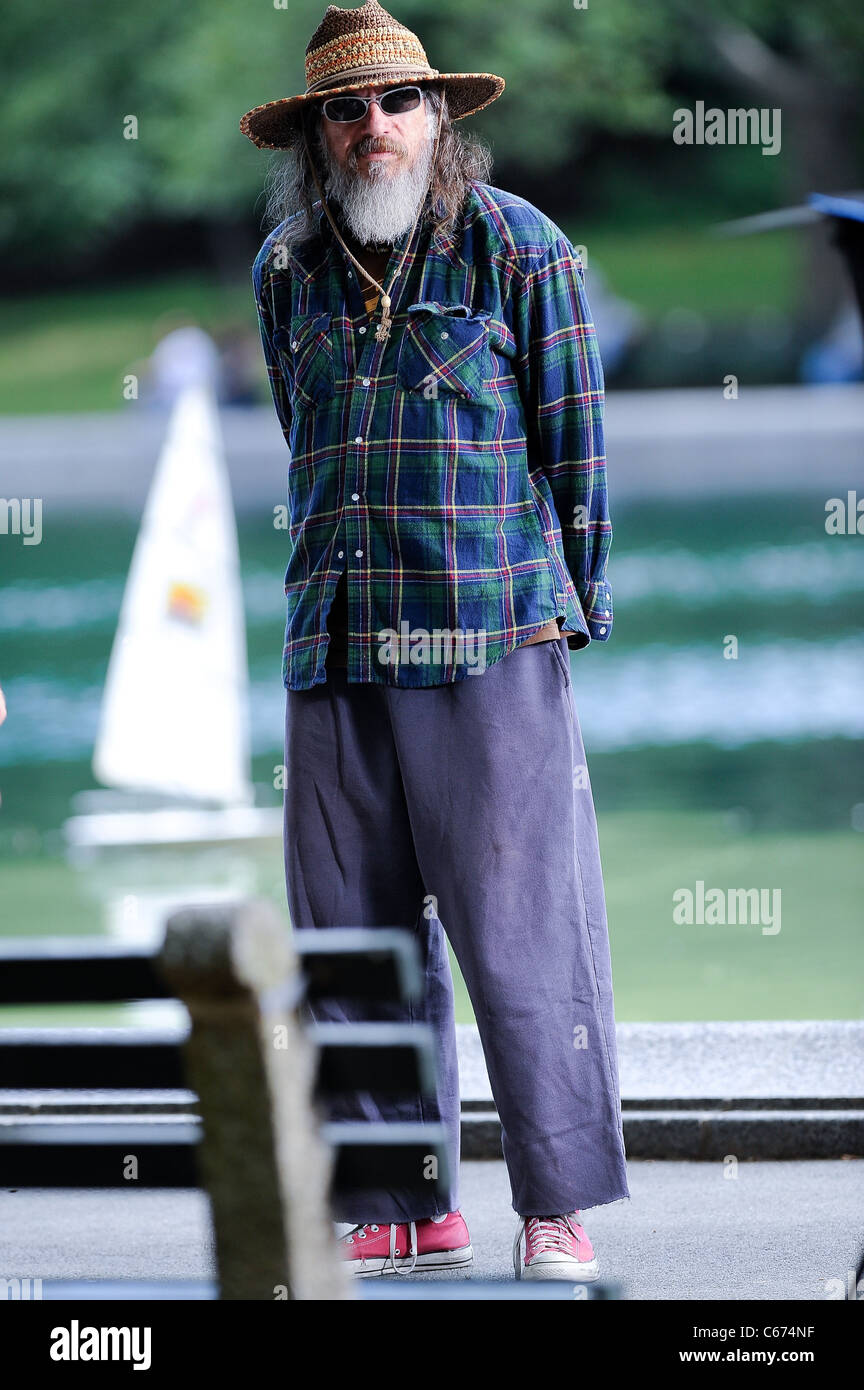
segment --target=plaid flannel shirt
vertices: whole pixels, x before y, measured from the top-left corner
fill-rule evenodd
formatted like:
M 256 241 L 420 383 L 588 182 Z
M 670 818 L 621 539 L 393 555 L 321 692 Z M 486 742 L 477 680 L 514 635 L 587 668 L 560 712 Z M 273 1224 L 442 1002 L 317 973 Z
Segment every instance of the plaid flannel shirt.
M 290 544 L 284 583 L 287 611 L 282 676 L 288 690 L 304 690 L 326 681 L 327 615 L 341 571 L 348 570 L 348 680 L 422 688 L 457 681 L 473 672 L 460 647 L 434 644 L 435 633 L 482 633 L 488 668 L 557 616 L 573 649 L 609 637 L 614 614 L 605 572 L 611 537 L 605 478 L 602 370 L 577 252 L 559 227 L 528 202 L 487 184 L 473 183 L 458 236 L 434 239 L 422 218 L 392 295 L 392 331 L 386 343 L 374 338 L 381 310 L 366 314 L 358 277 L 321 210 L 315 236 L 293 246 L 280 243 L 284 222 L 268 236 L 255 259 L 252 276 L 262 342 L 276 412 L 289 449 L 285 519 Z M 381 656 L 386 632 L 411 636 L 393 655 Z M 387 288 L 408 234 L 396 245 L 383 281 Z

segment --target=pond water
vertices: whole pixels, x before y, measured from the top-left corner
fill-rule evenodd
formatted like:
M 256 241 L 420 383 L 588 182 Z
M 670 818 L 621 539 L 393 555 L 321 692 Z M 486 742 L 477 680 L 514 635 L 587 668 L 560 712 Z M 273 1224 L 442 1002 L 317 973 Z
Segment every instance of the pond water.
M 755 1009 L 763 1016 L 860 1016 L 864 1002 L 861 919 L 864 804 L 864 537 L 827 535 L 818 499 L 748 498 L 614 507 L 615 539 L 609 571 L 616 613 L 613 639 L 571 655 L 574 687 L 601 825 L 620 1011 L 631 1017 L 737 1017 Z M 90 765 L 102 688 L 136 531 L 129 517 L 53 517 L 46 509 L 43 544 L 29 547 L 4 536 L 0 559 L 0 678 L 10 713 L 0 733 L 0 932 L 9 933 L 106 930 L 105 903 L 64 862 L 60 828 L 75 792 L 95 785 Z M 241 518 L 239 525 L 251 684 L 254 775 L 276 805 L 272 770 L 280 761 L 284 697 L 281 682 L 283 537 L 266 516 Z M 725 874 L 724 886 L 787 883 L 786 926 L 758 962 L 777 982 L 761 1010 L 745 988 L 753 970 L 753 936 L 674 935 L 669 895 L 712 872 Z M 245 885 L 281 897 L 279 846 L 245 864 Z M 805 987 L 815 968 L 822 985 L 815 995 Z M 668 968 L 657 968 L 661 940 Z

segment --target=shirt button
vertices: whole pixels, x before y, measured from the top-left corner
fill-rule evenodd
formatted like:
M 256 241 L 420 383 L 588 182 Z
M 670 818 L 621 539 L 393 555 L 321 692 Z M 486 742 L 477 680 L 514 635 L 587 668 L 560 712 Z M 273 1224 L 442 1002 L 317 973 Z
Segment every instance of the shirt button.
M 444 332 L 441 334 L 442 340 L 446 340 L 449 339 L 449 334 L 448 332 Z
M 337 558 L 341 558 L 340 559 L 344 557 L 344 552 L 340 550 L 337 554 Z
M 293 351 L 297 350 L 299 345 L 297 339 L 291 342 L 291 347 Z
M 358 331 L 361 335 L 366 333 L 367 329 L 365 326 L 361 326 Z
M 606 611 L 605 609 L 605 616 L 609 617 L 610 615 L 611 617 L 611 611 L 607 609 Z
M 368 387 L 371 383 L 371 382 L 370 378 L 366 377 L 368 378 L 364 378 L 362 383 L 364 387 Z
M 601 626 L 599 630 L 601 634 L 605 634 L 607 630 L 606 626 L 604 625 L 605 626 Z
M 355 556 L 358 558 L 362 558 L 364 553 L 362 549 L 359 549 L 355 551 Z
M 362 436 L 356 436 L 354 442 L 359 445 L 364 443 L 364 440 Z
M 359 493 L 355 492 L 350 496 L 352 496 L 352 500 L 359 500 Z

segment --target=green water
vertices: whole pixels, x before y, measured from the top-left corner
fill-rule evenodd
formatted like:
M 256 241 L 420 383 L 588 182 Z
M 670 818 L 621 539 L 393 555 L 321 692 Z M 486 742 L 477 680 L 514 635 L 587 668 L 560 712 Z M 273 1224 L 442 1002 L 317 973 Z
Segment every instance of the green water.
M 817 504 L 774 497 L 724 503 L 618 507 L 610 577 L 617 604 L 614 637 L 572 657 L 573 680 L 599 816 L 613 956 L 619 1019 L 857 1018 L 863 1013 L 864 792 L 862 599 L 864 575 L 856 538 L 827 537 Z M 128 518 L 65 522 L 43 545 L 0 557 L 0 677 L 11 711 L 0 735 L 0 934 L 81 934 L 106 930 L 105 893 L 90 874 L 65 863 L 60 830 L 74 792 L 95 785 L 89 765 L 101 691 L 135 533 Z M 243 518 L 240 529 L 252 691 L 255 781 L 272 789 L 272 768 L 280 761 L 283 540 L 265 516 Z M 782 930 L 768 935 L 757 925 L 675 925 L 672 894 L 699 881 L 711 888 L 759 888 L 782 893 Z M 277 844 L 245 865 L 256 890 L 284 903 L 281 855 Z M 58 1011 L 6 1011 L 2 1021 L 58 1017 Z M 738 660 L 723 659 L 724 638 L 738 637 Z M 87 1010 L 87 1018 L 125 1018 L 122 1010 Z M 470 1006 L 459 981 L 460 1018 L 470 1018 Z

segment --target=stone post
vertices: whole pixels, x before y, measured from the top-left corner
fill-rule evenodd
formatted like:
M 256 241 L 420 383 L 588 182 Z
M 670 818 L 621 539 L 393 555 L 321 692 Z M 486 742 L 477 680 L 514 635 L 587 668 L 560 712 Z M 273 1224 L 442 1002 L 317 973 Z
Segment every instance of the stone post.
M 203 1132 L 199 1155 L 201 1175 L 211 1203 L 221 1299 L 346 1300 L 357 1297 L 350 1274 L 341 1259 L 329 1209 L 330 1156 L 319 1134 L 320 1119 L 313 1106 L 314 1052 L 297 1014 L 301 982 L 288 924 L 269 900 L 184 907 L 170 916 L 158 964 L 173 993 L 186 1005 L 191 1017 L 191 1034 L 184 1048 L 188 1082 L 199 1098 Z

